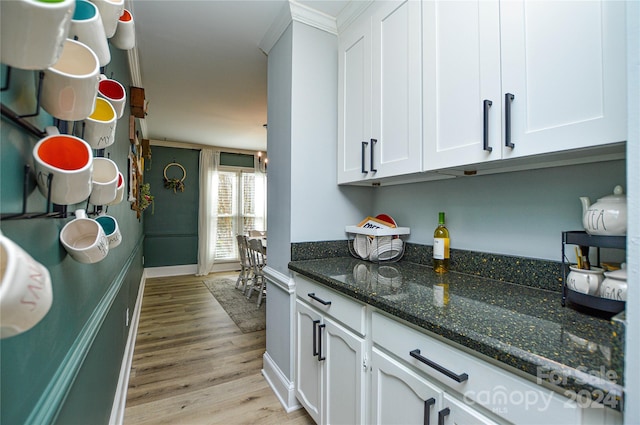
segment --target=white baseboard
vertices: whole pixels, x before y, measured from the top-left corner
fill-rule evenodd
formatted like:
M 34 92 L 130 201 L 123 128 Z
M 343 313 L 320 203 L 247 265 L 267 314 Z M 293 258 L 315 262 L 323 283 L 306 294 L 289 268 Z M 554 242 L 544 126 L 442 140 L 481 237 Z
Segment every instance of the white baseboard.
M 189 275 L 193 275 L 196 273 L 197 267 L 195 264 L 191 265 L 167 266 L 161 267 L 157 267 L 145 268 L 144 271 L 146 278 L 165 277 L 174 276 Z
M 131 318 L 129 325 L 129 332 L 127 342 L 125 348 L 117 386 L 111 413 L 109 421 L 109 425 L 122 425 L 123 423 L 126 404 L 127 392 L 131 367 L 134 351 L 144 291 L 146 276 L 146 272 L 143 272 L 140 283 L 135 306 Z
M 289 381 L 287 377 L 283 373 L 267 352 L 263 356 L 263 365 L 262 374 L 270 386 L 281 403 L 286 412 L 289 413 L 302 407 L 295 396 L 295 390 L 293 382 Z
M 161 267 L 152 267 L 144 269 L 147 278 L 164 277 L 191 275 L 197 275 L 197 265 L 193 264 L 191 265 L 165 266 Z M 240 270 L 239 262 L 225 262 L 216 264 L 212 267 L 211 273 L 219 272 L 236 271 Z

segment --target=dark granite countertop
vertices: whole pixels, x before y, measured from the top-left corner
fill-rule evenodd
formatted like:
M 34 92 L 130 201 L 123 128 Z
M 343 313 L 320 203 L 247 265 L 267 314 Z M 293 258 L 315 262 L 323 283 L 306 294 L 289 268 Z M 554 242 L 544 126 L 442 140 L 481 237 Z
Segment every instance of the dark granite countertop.
M 524 372 L 532 381 L 545 384 L 572 399 L 591 393 L 592 400 L 621 411 L 623 390 L 623 355 L 624 328 L 622 321 L 599 318 L 561 305 L 561 294 L 558 292 L 453 272 L 438 276 L 431 267 L 404 261 L 380 265 L 348 257 L 338 257 L 289 262 L 290 269 L 349 296 L 463 346 L 474 352 L 493 358 L 498 365 L 506 365 Z M 448 284 L 449 302 L 443 307 L 439 289 L 433 290 L 436 284 Z

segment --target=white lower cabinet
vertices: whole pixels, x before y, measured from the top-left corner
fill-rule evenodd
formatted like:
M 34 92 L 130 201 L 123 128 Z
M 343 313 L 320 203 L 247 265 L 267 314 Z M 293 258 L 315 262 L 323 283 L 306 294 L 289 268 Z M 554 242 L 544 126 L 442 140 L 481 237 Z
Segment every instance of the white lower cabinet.
M 318 424 L 426 424 L 450 425 L 511 423 L 520 424 L 621 424 L 621 413 L 601 405 L 581 406 L 571 399 L 495 365 L 438 338 L 306 278 L 296 274 L 295 349 L 295 389 L 298 400 Z
M 372 400 L 371 416 L 373 424 L 455 424 L 459 425 L 484 424 L 495 424 L 495 422 L 463 403 L 451 397 L 441 389 L 408 368 L 400 362 L 388 356 L 381 351 L 374 347 L 372 351 L 371 369 L 372 373 Z
M 326 289 L 322 295 L 318 295 L 314 292 L 313 306 L 307 302 L 307 293 L 299 294 L 305 298 L 296 300 L 296 348 L 295 352 L 296 394 L 299 401 L 318 424 L 357 424 L 365 422 L 365 342 L 364 338 L 340 323 L 340 317 L 334 318 L 325 311 L 331 309 L 331 304 L 326 305 L 322 303 L 332 303 L 333 296 L 341 297 L 337 294 L 327 294 Z M 355 308 L 360 308 L 364 310 L 364 306 L 353 303 Z

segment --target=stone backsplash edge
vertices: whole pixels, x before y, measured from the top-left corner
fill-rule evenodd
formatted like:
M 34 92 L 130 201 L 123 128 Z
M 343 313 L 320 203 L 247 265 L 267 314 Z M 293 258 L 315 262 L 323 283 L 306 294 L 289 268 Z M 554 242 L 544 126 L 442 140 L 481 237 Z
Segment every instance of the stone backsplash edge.
M 471 275 L 558 292 L 562 292 L 562 276 L 561 263 L 552 261 L 455 249 L 451 249 L 451 256 L 450 269 L 454 271 Z M 351 256 L 347 239 L 334 241 L 302 242 L 291 244 L 291 260 L 294 261 Z M 432 246 L 406 243 L 405 252 L 401 260 L 431 267 L 432 257 Z

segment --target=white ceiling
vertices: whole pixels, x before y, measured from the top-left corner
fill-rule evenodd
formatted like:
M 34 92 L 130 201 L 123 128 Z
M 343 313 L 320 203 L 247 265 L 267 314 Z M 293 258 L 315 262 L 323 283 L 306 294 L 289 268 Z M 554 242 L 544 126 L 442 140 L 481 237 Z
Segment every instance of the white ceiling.
M 144 88 L 149 111 L 142 128 L 144 138 L 163 141 L 193 143 L 238 149 L 267 150 L 266 129 L 262 126 L 267 123 L 267 55 L 258 47 L 274 21 L 288 9 L 288 0 L 133 0 L 126 4 L 131 11 L 135 22 L 137 65 L 139 69 L 140 85 Z M 303 0 L 296 2 L 336 17 L 349 1 L 325 0 Z

